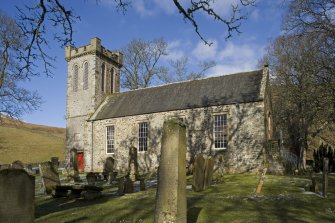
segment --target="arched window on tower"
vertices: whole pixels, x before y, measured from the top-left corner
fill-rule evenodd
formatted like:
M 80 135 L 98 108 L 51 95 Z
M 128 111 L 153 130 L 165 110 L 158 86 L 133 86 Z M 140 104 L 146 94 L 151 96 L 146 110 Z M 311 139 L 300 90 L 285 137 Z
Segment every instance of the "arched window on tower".
M 78 65 L 75 65 L 74 67 L 73 82 L 73 90 L 75 93 L 78 89 Z
M 83 89 L 86 90 L 88 89 L 88 62 L 85 62 L 84 65 L 83 81 Z
M 114 93 L 114 70 L 112 67 L 110 73 L 111 71 L 110 79 L 111 77 L 110 84 L 110 89 L 111 93 Z
M 105 64 L 103 63 L 101 67 L 101 91 L 103 91 L 104 93 L 105 89 Z

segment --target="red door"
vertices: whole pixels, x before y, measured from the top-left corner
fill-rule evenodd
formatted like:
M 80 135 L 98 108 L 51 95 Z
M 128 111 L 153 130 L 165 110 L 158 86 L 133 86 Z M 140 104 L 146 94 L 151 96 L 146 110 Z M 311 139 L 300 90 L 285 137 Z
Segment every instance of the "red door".
M 77 154 L 78 166 L 78 170 L 81 172 L 85 171 L 84 170 L 84 153 L 82 152 L 78 152 Z

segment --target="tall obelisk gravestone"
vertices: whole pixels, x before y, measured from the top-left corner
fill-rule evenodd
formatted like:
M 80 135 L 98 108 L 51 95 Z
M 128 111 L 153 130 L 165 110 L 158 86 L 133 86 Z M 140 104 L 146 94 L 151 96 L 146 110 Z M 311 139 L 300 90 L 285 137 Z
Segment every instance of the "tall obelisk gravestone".
M 186 186 L 186 128 L 179 120 L 175 120 L 164 121 L 163 130 L 161 153 L 160 163 L 159 167 L 158 186 L 156 198 L 155 223 L 171 222 L 180 223 L 187 223 Z

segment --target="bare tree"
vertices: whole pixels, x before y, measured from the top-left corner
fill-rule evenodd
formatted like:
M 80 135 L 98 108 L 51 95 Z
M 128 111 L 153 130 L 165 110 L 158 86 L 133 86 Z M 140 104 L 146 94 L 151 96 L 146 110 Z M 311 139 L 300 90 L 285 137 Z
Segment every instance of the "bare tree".
M 159 76 L 166 72 L 166 68 L 158 64 L 160 58 L 164 55 L 166 55 L 167 43 L 161 38 L 159 39 L 155 39 L 152 41 L 145 41 L 141 39 L 137 39 L 133 40 L 122 50 L 121 50 L 124 56 L 124 64 L 122 70 L 121 81 L 123 87 L 130 89 L 144 88 L 150 86 L 153 80 L 158 79 Z
M 333 127 L 334 122 L 335 108 L 333 105 L 333 99 L 332 92 L 330 91 L 332 83 L 325 82 L 319 78 L 322 74 L 323 70 L 318 61 L 324 60 L 325 55 L 319 50 L 323 43 L 320 41 L 315 41 L 317 37 L 312 34 L 300 36 L 291 35 L 278 37 L 267 49 L 267 53 L 264 60 L 268 62 L 272 68 L 272 81 L 274 100 L 274 116 L 277 127 L 282 129 L 289 139 L 289 146 L 294 149 L 299 157 L 299 169 L 305 169 L 305 154 L 308 149 L 308 141 L 309 137 L 317 135 L 324 129 Z
M 185 56 L 178 59 L 169 61 L 169 65 L 171 66 L 168 73 L 164 73 L 160 78 L 163 82 L 168 83 L 182 81 L 189 80 L 193 80 L 205 77 L 206 71 L 209 71 L 208 70 L 216 65 L 215 61 L 210 60 L 208 61 L 202 61 L 198 63 L 199 70 L 197 71 L 189 71 L 189 61 L 188 57 L 185 57 Z
M 37 109 L 42 101 L 36 92 L 31 92 L 21 87 L 20 88 L 18 83 L 27 79 L 27 76 L 21 72 L 22 65 L 21 60 L 21 53 L 25 48 L 27 44 L 25 41 L 24 35 L 14 20 L 0 11 L 0 120 L 2 115 L 18 118 L 24 113 Z

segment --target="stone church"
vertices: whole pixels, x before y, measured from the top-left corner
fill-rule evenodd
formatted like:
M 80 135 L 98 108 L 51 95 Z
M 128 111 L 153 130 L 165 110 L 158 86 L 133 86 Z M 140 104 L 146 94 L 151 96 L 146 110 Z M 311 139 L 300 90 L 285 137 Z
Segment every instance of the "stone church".
M 118 52 L 112 52 L 101 45 L 100 39 L 92 38 L 89 45 L 77 48 L 66 46 L 66 59 L 68 66 L 66 118 L 67 155 L 72 148 L 77 149 L 79 166 L 82 171 L 102 171 L 104 163 L 107 157 L 113 157 L 116 162 L 116 168 L 121 171 L 126 171 L 128 164 L 129 147 L 134 146 L 138 149 L 139 168 L 145 172 L 157 168 L 160 155 L 162 128 L 164 120 L 175 118 L 182 120 L 186 124 L 187 138 L 187 160 L 199 153 L 223 157 L 224 171 L 231 172 L 255 172 L 261 168 L 265 155 L 265 145 L 272 137 L 272 115 L 269 82 L 269 72 L 267 66 L 260 70 L 175 83 L 142 89 L 120 92 L 120 71 L 123 61 L 123 55 Z

